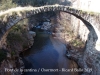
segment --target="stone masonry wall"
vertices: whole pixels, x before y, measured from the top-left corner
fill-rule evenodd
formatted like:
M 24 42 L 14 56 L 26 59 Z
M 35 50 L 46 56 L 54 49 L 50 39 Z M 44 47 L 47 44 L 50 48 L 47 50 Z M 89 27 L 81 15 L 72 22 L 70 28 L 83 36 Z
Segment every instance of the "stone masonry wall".
M 70 0 L 72 2 L 72 7 L 74 7 L 74 8 L 83 9 L 83 10 L 93 11 L 93 12 L 100 12 L 100 9 L 97 7 L 100 6 L 99 1 L 96 0 L 94 1 L 94 0 L 74 0 L 74 2 L 72 2 L 73 0 Z M 71 15 L 71 24 L 73 27 L 72 27 L 72 30 L 73 30 L 75 35 L 77 35 L 80 36 L 81 39 L 84 41 L 86 41 L 87 39 L 89 31 L 87 28 L 83 23 L 82 21 Z M 93 20 L 92 21 L 93 21 Z
M 81 68 L 86 69 L 86 68 L 92 70 L 90 71 L 84 71 L 82 75 L 100 75 L 100 58 L 99 60 L 100 56 L 100 48 L 96 49 L 95 45 L 94 44 L 95 42 L 93 41 L 97 39 L 94 37 L 96 37 L 95 33 L 92 33 L 92 31 L 90 32 L 83 23 L 83 22 L 76 18 L 77 17 L 71 16 L 71 21 L 72 29 L 74 33 L 75 34 L 79 36 L 80 36 L 80 38 L 84 41 L 86 41 L 86 45 L 82 52 L 78 52 L 76 49 L 76 51 L 72 50 L 68 51 L 68 52 L 67 56 L 72 58 L 77 61 L 77 62 Z M 95 0 L 96 1 L 90 0 L 77 0 L 73 3 L 72 7 L 74 7 L 80 9 L 87 10 L 95 12 L 100 12 L 99 8 L 97 7 L 100 6 L 99 1 Z M 96 32 L 96 27 L 98 30 L 98 32 L 100 28 L 99 24 L 100 24 L 98 20 L 98 22 L 96 21 L 100 18 L 96 17 L 94 21 L 91 16 L 90 20 L 89 18 L 90 24 L 91 22 L 94 24 L 92 24 Z M 99 48 L 100 46 L 100 45 L 98 46 Z

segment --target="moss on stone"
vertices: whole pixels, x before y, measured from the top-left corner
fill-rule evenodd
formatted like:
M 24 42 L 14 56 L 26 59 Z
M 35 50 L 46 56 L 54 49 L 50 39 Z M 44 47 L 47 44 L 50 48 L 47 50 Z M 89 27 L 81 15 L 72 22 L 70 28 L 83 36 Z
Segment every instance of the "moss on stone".
M 71 40 L 70 43 L 73 47 L 78 48 L 83 48 L 84 46 L 84 42 L 83 42 L 79 39 L 76 38 L 76 39 Z

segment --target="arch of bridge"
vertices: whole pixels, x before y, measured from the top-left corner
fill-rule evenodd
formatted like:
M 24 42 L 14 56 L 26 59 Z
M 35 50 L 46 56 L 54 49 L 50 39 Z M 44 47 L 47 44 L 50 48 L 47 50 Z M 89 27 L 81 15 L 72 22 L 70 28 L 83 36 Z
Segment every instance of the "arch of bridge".
M 94 25 L 93 27 L 94 23 L 92 23 L 91 19 L 95 20 L 97 16 L 98 18 L 99 16 L 100 15 L 95 15 L 95 18 L 94 15 L 88 12 L 76 9 L 69 6 L 59 5 L 46 5 L 48 6 L 34 7 L 29 7 L 31 6 L 27 7 L 19 7 L 13 8 L 3 12 L 3 14 L 1 11 L 0 16 L 0 24 L 2 25 L 1 28 L 2 26 L 1 30 L 2 34 L 3 32 L 2 37 L 5 32 L 6 32 L 13 26 L 20 21 L 24 19 L 32 16 L 33 15 L 40 13 L 51 11 L 62 11 L 70 14 L 76 17 L 82 21 L 86 26 L 92 34 L 93 36 L 93 38 L 97 39 L 95 40 L 96 42 L 99 37 L 100 39 L 99 32 L 98 27 L 97 29 Z

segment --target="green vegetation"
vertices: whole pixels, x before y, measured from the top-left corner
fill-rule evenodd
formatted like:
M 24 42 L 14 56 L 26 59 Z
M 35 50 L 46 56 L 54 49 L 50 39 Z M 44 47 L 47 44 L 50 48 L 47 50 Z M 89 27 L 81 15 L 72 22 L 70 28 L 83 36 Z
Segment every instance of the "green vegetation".
M 14 41 L 12 40 L 17 41 L 22 41 L 22 38 L 21 37 L 23 32 L 25 32 L 25 31 L 20 25 L 16 25 L 12 27 L 7 37 L 7 38 L 9 41 L 10 42 Z
M 75 48 L 79 49 L 84 47 L 84 41 L 83 43 L 80 39 L 76 38 L 77 39 L 72 39 L 70 42 L 71 45 Z
M 48 4 L 54 4 L 60 1 L 58 0 L 13 0 L 13 2 L 19 4 L 17 5 L 25 6 L 29 5 L 34 6 L 40 6 Z
M 29 20 L 25 19 L 21 21 L 17 24 L 11 28 L 7 36 L 7 41 L 6 39 L 8 49 L 9 49 L 12 56 L 13 57 L 15 55 L 17 55 L 19 50 L 24 50 L 22 49 L 28 48 L 29 44 L 28 46 L 28 42 L 29 42 L 27 33 L 29 32 L 27 30 L 28 26 L 27 21 Z
M 80 49 L 84 48 L 85 44 L 81 39 L 74 35 L 74 34 L 71 30 L 70 28 L 65 31 L 67 34 L 68 38 L 67 38 L 69 41 L 70 46 L 71 45 L 73 49 Z
M 28 25 L 28 19 L 23 19 L 25 20 L 21 21 L 16 25 L 12 27 L 7 36 L 7 40 L 6 41 L 7 45 L 7 49 L 9 49 L 11 55 L 13 56 L 17 54 L 18 54 L 18 49 L 21 49 L 21 46 L 23 46 L 23 44 L 27 44 L 25 45 L 28 46 L 28 43 L 25 42 L 27 42 L 27 38 L 26 33 L 27 33 L 27 29 L 26 29 Z M 18 4 L 14 3 L 13 0 L 0 0 L 0 12 L 2 10 L 6 10 L 10 8 L 12 8 L 18 6 Z M 0 49 L 0 62 L 5 59 L 7 54 L 5 53 L 7 52 L 2 49 Z M 1 18 L 5 16 L 3 16 L 2 15 L 0 19 L 3 19 Z M 13 14 L 16 14 L 14 11 Z
M 5 10 L 10 8 L 15 7 L 18 5 L 14 3 L 13 4 L 12 0 L 0 0 L 0 10 Z
M 85 44 L 80 38 L 77 38 L 77 36 L 75 36 L 73 32 L 70 31 L 68 32 L 70 40 L 69 43 L 72 47 L 74 49 L 80 49 L 84 48 Z
M 48 4 L 56 4 L 56 3 L 60 1 L 58 0 L 0 0 L 0 10 L 4 10 L 15 7 L 20 6 L 30 6 L 28 5 L 35 6 L 40 6 Z
M 21 27 L 20 25 L 16 25 L 13 27 L 12 28 L 8 34 L 7 39 L 7 43 L 12 49 L 16 49 L 14 47 L 14 43 L 16 45 L 19 41 L 19 43 L 23 43 L 26 39 L 27 41 L 27 36 L 25 36 L 26 34 L 24 33 L 27 33 L 27 30 L 23 28 L 25 27 Z

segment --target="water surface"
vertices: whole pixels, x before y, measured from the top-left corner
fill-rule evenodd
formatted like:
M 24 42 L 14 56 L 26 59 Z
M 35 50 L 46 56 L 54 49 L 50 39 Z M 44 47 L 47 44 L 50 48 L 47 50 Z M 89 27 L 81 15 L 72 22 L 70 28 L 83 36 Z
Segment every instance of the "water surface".
M 38 33 L 36 37 L 35 36 L 35 40 L 34 44 L 31 49 L 28 50 L 23 53 L 24 55 L 23 60 L 25 64 L 25 68 L 28 69 L 32 68 L 33 69 L 39 70 L 39 72 L 25 72 L 25 75 L 78 75 L 77 73 L 71 72 L 62 72 L 62 68 L 68 69 L 75 68 L 73 67 L 77 66 L 74 62 L 70 60 L 65 56 L 66 50 L 66 49 L 65 45 L 61 42 L 60 41 L 60 40 L 54 38 L 50 35 L 46 33 Z M 47 70 L 50 69 L 54 70 L 54 72 L 48 72 L 44 71 Z M 59 70 L 58 72 L 56 71 Z M 44 69 L 46 70 L 43 70 Z

